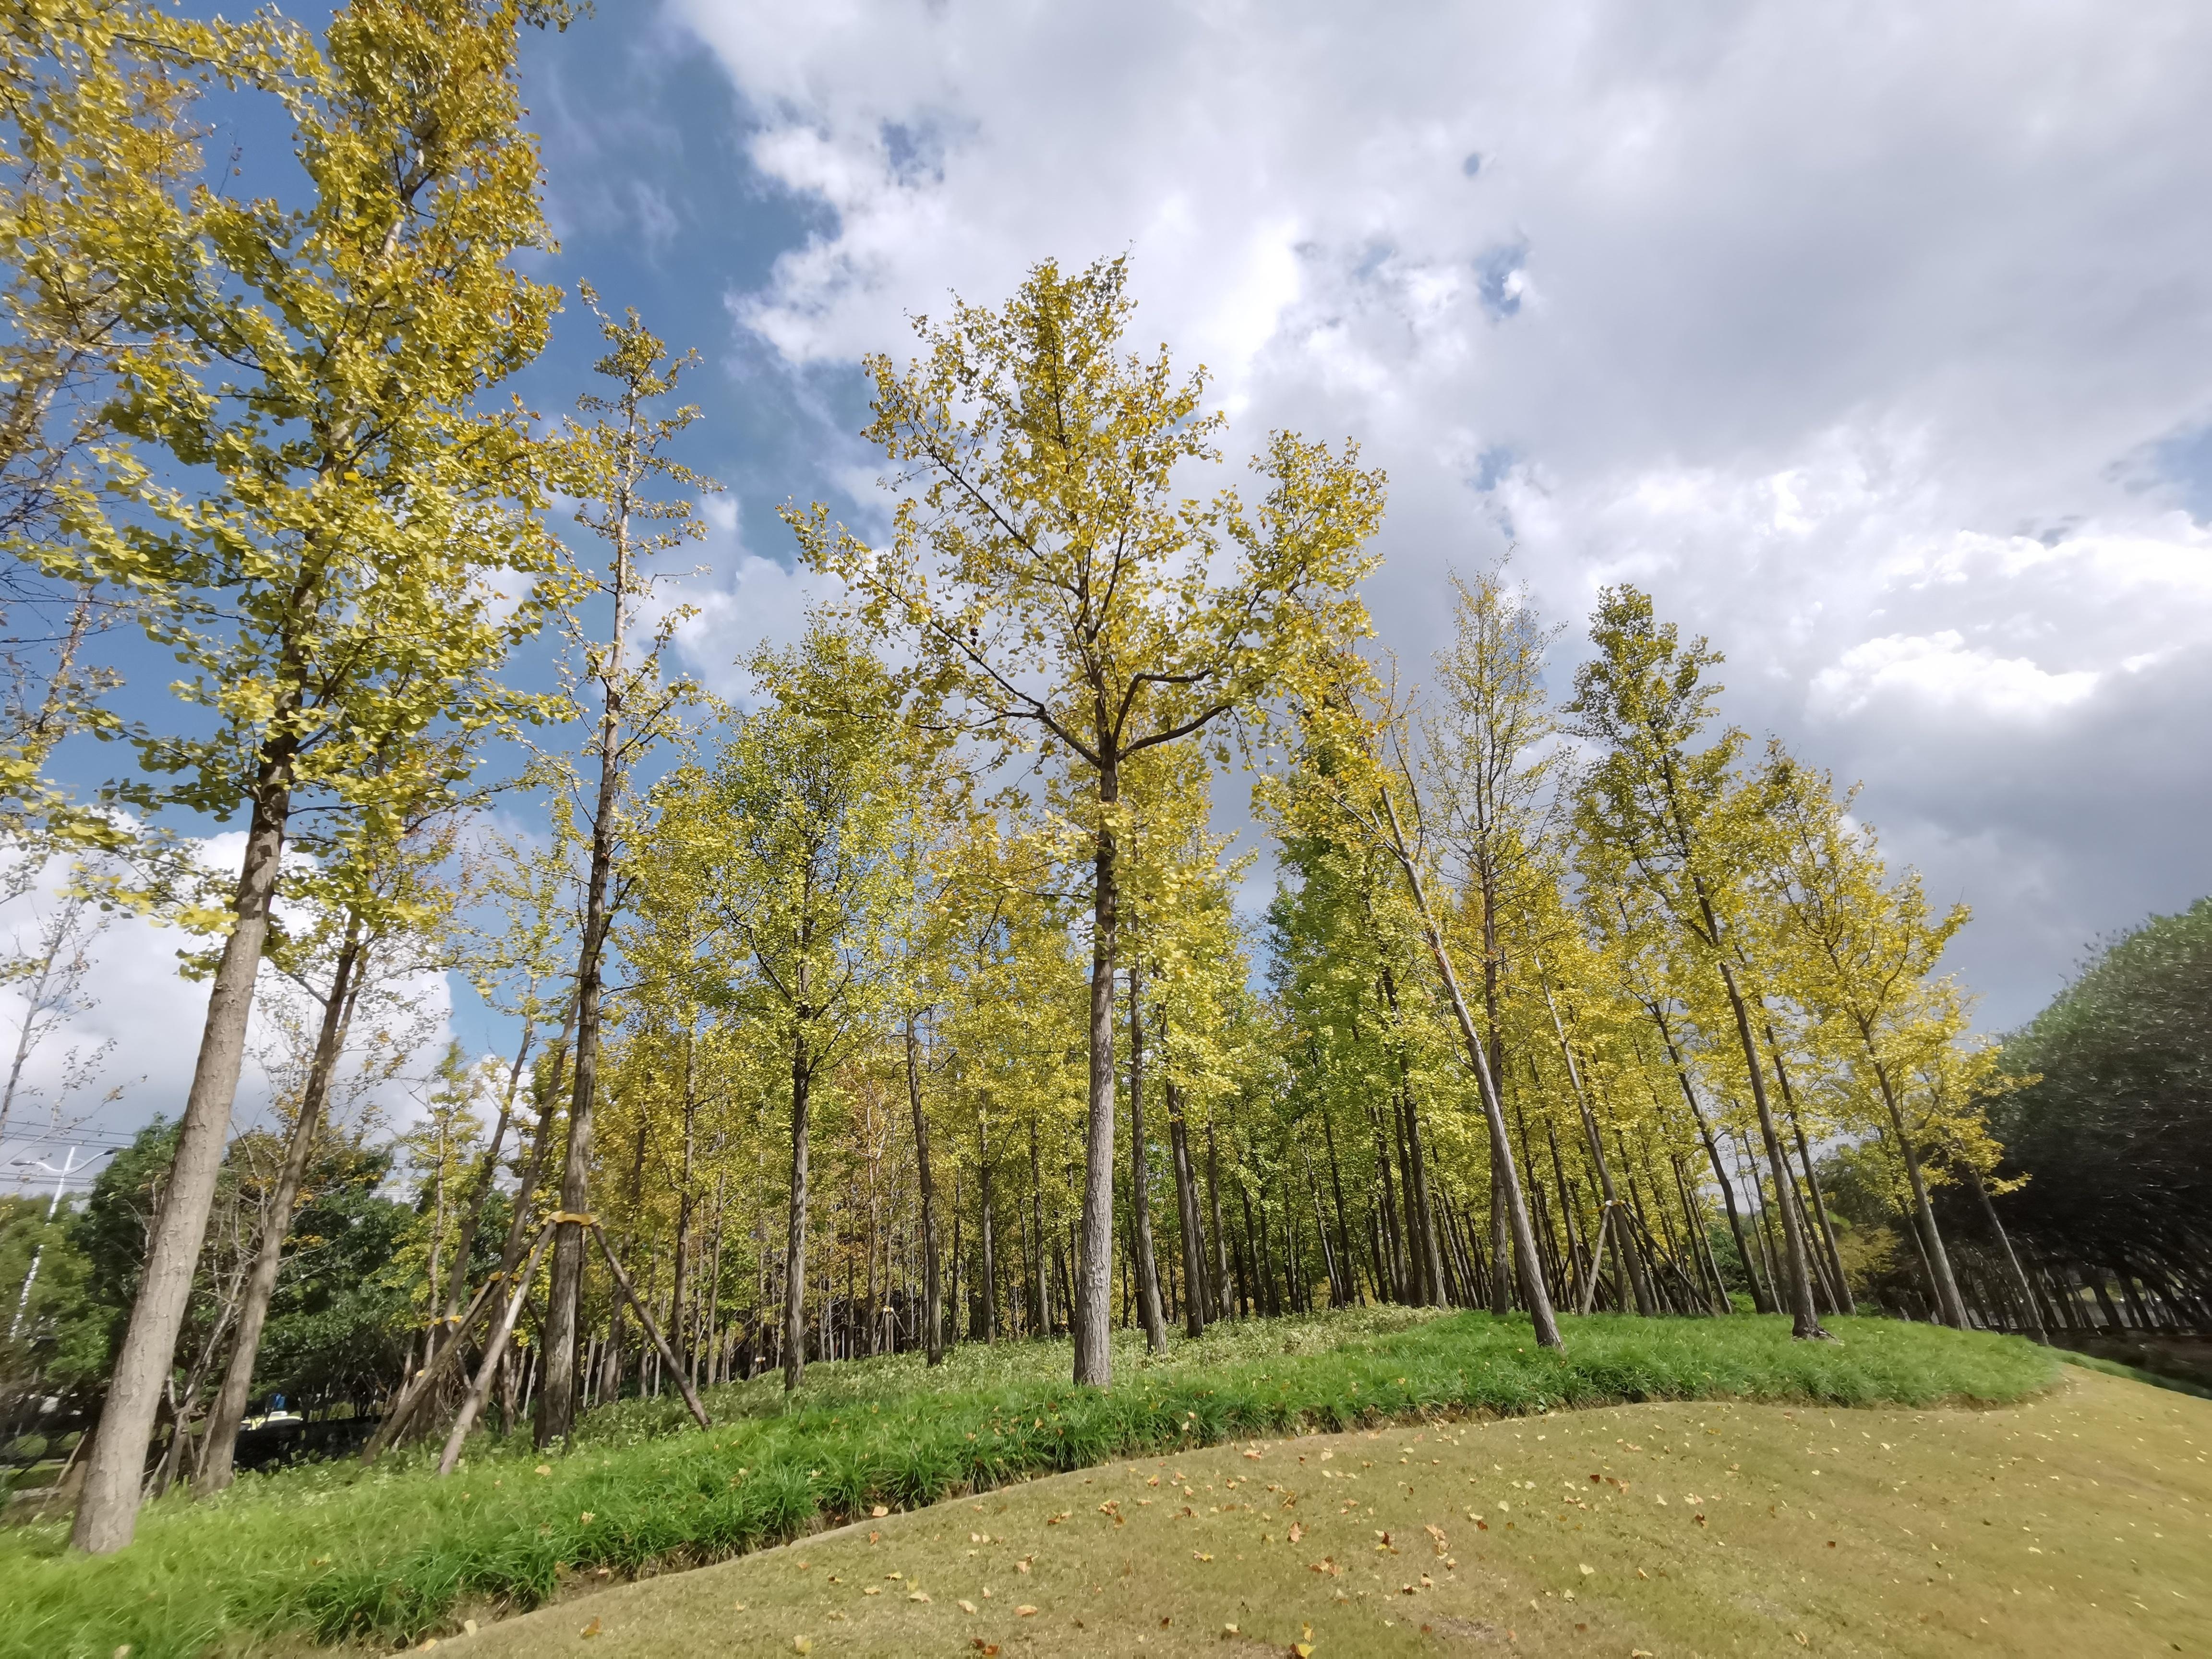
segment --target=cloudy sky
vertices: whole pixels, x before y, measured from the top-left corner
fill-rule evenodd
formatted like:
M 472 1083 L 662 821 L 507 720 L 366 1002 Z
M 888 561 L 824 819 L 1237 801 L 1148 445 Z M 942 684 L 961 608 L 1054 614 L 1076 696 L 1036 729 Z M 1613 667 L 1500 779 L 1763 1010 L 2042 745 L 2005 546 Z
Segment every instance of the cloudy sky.
M 862 529 L 881 520 L 856 358 L 905 345 L 909 313 L 1006 295 L 1036 259 L 1133 255 L 1139 335 L 1212 369 L 1237 450 L 1278 425 L 1360 442 L 1392 479 L 1383 570 L 1370 593 L 1385 642 L 1413 665 L 1437 647 L 1445 568 L 1511 556 L 1551 616 L 1567 621 L 1563 682 L 1598 586 L 1628 579 L 1725 652 L 1729 716 L 1853 780 L 1892 856 L 1977 913 L 1954 958 L 1996 1029 L 2032 1014 L 2095 939 L 2211 890 L 2212 761 L 2202 736 L 2212 675 L 2212 12 L 2201 4 L 1911 2 L 1489 4 L 890 3 L 602 0 L 597 18 L 531 45 L 526 90 L 544 144 L 560 282 L 582 276 L 704 358 L 689 388 L 705 413 L 685 459 L 726 480 L 685 650 L 720 684 L 754 639 L 789 630 L 805 600 L 775 506 L 820 497 Z M 574 308 L 531 389 L 557 408 L 582 381 L 594 343 Z M 500 1034 L 464 997 L 456 1027 L 472 1043 Z

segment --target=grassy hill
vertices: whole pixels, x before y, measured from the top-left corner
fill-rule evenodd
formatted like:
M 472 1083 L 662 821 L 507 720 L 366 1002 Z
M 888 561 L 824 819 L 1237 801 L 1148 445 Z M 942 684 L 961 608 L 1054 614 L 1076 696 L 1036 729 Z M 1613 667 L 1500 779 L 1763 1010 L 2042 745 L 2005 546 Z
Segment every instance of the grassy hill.
M 2212 1652 L 2212 1403 L 2071 1368 L 2057 1390 L 2019 1406 L 1987 1411 L 1836 1409 L 1720 1401 L 1623 1407 L 1522 1419 L 1463 1421 L 1224 1447 L 1115 1464 L 860 1526 L 705 1571 L 634 1584 L 489 1627 L 456 1645 L 473 1659 L 562 1654 L 612 1659 L 707 1651 L 858 1656 L 1062 1653 L 1365 1656 L 1456 1653 L 2080 1656 Z
M 1065 1344 L 964 1348 L 935 1374 L 911 1356 L 813 1369 L 799 1407 L 787 1409 L 773 1379 L 719 1391 L 709 1401 L 717 1426 L 701 1435 L 672 1401 L 630 1402 L 592 1416 L 568 1455 L 541 1460 L 523 1443 L 474 1442 L 462 1471 L 441 1483 L 416 1456 L 366 1471 L 345 1463 L 250 1479 L 205 1505 L 173 1498 L 149 1509 L 131 1550 L 100 1560 L 68 1558 L 58 1523 L 0 1534 L 0 1580 L 9 1587 L 0 1655 L 108 1656 L 126 1643 L 135 1658 L 292 1649 L 306 1638 L 391 1646 L 629 1577 L 740 1556 L 856 1516 L 881 1522 L 950 1497 L 1012 1504 L 1017 1482 L 1268 1437 L 1493 1417 L 1516 1419 L 1621 1401 L 1710 1401 L 1829 1407 L 2017 1402 L 2050 1387 L 2057 1369 L 2048 1354 L 2017 1341 L 1874 1320 L 1838 1322 L 1838 1344 L 1792 1344 L 1781 1320 L 1651 1321 L 1605 1316 L 1570 1322 L 1565 1357 L 1537 1349 L 1524 1321 L 1377 1310 L 1221 1328 L 1152 1362 L 1125 1341 L 1109 1392 L 1072 1387 Z

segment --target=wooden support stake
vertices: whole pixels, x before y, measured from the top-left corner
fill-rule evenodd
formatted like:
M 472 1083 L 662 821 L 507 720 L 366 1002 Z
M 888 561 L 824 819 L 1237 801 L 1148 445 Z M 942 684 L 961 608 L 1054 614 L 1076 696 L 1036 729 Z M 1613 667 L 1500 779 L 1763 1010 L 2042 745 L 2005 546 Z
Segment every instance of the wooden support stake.
M 702 1431 L 712 1426 L 708 1414 L 684 1368 L 680 1365 L 655 1321 L 633 1288 L 630 1281 L 617 1258 L 602 1227 L 595 1220 L 590 1226 L 615 1280 L 659 1352 L 665 1367 L 676 1380 L 689 1410 Z
M 552 1223 L 543 1225 L 532 1245 L 501 1315 L 493 1330 L 476 1376 L 456 1415 L 443 1450 L 438 1473 L 441 1479 L 449 1475 L 458 1462 L 464 1442 L 489 1390 L 514 1328 L 544 1244 L 553 1231 Z

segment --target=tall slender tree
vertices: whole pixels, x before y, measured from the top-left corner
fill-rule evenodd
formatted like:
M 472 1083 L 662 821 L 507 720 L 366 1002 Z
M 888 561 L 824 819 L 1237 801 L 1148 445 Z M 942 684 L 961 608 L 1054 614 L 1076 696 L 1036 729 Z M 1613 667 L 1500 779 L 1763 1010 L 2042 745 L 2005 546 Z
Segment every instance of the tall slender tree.
M 560 462 L 563 488 L 580 501 L 576 520 L 607 544 L 606 572 L 588 590 L 605 606 L 603 635 L 579 605 L 568 609 L 566 627 L 572 649 L 570 699 L 580 717 L 587 699 L 597 700 L 586 793 L 578 816 L 586 843 L 584 893 L 575 978 L 576 1022 L 567 1137 L 546 1325 L 545 1369 L 534 1432 L 539 1447 L 568 1440 L 573 1430 L 579 1310 L 582 1289 L 607 947 L 628 887 L 618 866 L 630 824 L 629 780 L 641 756 L 671 734 L 692 688 L 663 674 L 665 648 L 687 611 L 677 606 L 653 619 L 646 649 L 632 659 L 632 636 L 661 576 L 647 568 L 653 556 L 705 533 L 693 510 L 696 495 L 718 487 L 668 456 L 666 447 L 698 415 L 689 404 L 657 416 L 651 407 L 673 393 L 696 353 L 678 358 L 629 312 L 619 323 L 605 315 L 587 286 L 584 290 L 609 349 L 593 368 L 614 384 L 610 395 L 586 394 L 578 402 L 591 423 L 569 422 Z M 668 485 L 690 493 L 665 497 L 653 491 Z
M 831 523 L 824 507 L 787 514 L 810 563 L 840 578 L 870 626 L 908 641 L 933 689 L 965 704 L 979 730 L 1010 742 L 1025 731 L 1085 780 L 1092 872 L 1090 1075 L 1083 1212 L 1073 1311 L 1075 1381 L 1109 1382 L 1117 985 L 1123 767 L 1143 751 L 1194 738 L 1282 690 L 1286 666 L 1308 640 L 1340 635 L 1382 507 L 1382 479 L 1342 454 L 1279 432 L 1253 465 L 1267 488 L 1255 509 L 1226 490 L 1206 503 L 1175 495 L 1179 469 L 1215 460 L 1222 416 L 1201 412 L 1203 373 L 1177 383 L 1164 350 L 1151 360 L 1121 354 L 1131 313 L 1125 260 L 1110 259 L 1070 276 L 1042 263 L 1001 310 L 955 302 L 949 322 L 916 321 L 927 355 L 902 373 L 883 356 L 868 359 L 877 418 L 868 432 L 898 470 L 890 483 L 915 491 L 899 502 L 890 545 L 872 550 Z
M 49 574 L 126 592 L 149 636 L 188 665 L 176 689 L 194 721 L 137 738 L 146 777 L 117 793 L 145 807 L 248 816 L 244 860 L 220 928 L 225 936 L 170 1179 L 90 1458 L 72 1541 L 99 1553 L 129 1543 L 139 1501 L 140 1473 L 216 1189 L 288 828 L 303 803 L 369 818 L 391 809 L 367 761 L 446 722 L 473 729 L 517 708 L 491 680 L 511 642 L 538 626 L 538 580 L 553 564 L 537 520 L 536 441 L 521 410 L 484 413 L 477 399 L 541 349 L 555 294 L 512 268 L 512 255 L 544 244 L 534 143 L 521 131 L 514 65 L 519 6 L 482 0 L 432 0 L 404 8 L 364 0 L 332 19 L 324 53 L 298 52 L 284 94 L 308 191 L 300 206 L 222 196 L 202 202 L 191 234 L 150 236 L 131 305 L 154 346 L 122 354 L 114 430 L 178 471 L 122 461 L 108 487 L 131 507 L 49 546 Z M 500 603 L 499 586 L 526 593 L 519 609 Z
M 1626 586 L 1604 590 L 1590 631 L 1598 654 L 1578 669 L 1570 716 L 1601 752 L 1581 789 L 1577 811 L 1593 872 L 1600 880 L 1644 883 L 1720 985 L 1735 1030 L 1781 1215 L 1794 1334 L 1802 1339 L 1825 1337 L 1814 1304 L 1805 1228 L 1769 1096 L 1765 1067 L 1756 1040 L 1758 982 L 1747 982 L 1741 919 L 1757 866 L 1754 793 L 1734 775 L 1744 734 L 1729 726 L 1702 748 L 1693 746 L 1712 719 L 1718 690 L 1707 675 L 1722 659 L 1702 638 L 1684 645 L 1674 624 L 1657 622 L 1649 596 Z

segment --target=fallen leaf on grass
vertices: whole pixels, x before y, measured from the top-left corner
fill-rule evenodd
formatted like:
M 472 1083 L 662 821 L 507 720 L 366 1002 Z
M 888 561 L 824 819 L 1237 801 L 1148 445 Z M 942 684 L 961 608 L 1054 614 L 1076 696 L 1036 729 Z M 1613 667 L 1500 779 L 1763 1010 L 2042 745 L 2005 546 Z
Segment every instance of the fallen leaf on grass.
M 1593 1576 L 1596 1570 L 1586 1563 L 1578 1564 L 1580 1572 L 1584 1576 Z
M 1210 1562 L 1214 1559 L 1211 1553 L 1194 1551 L 1194 1559 L 1202 1562 Z
M 926 1591 L 917 1589 L 909 1593 L 908 1599 L 911 1601 L 927 1604 L 932 1599 Z
M 880 1594 L 880 1586 L 867 1586 L 863 1589 L 862 1595 L 875 1595 Z
M 802 1655 L 810 1653 L 811 1650 L 811 1638 L 802 1635 L 793 1638 L 793 1650 Z
M 601 1620 L 595 1616 L 580 1632 L 580 1636 L 586 1638 L 595 1638 L 600 1634 L 603 1627 Z
M 1304 1532 L 1301 1523 L 1293 1521 L 1288 1533 L 1289 1541 L 1295 1545 L 1300 1541 Z
M 889 1513 L 887 1507 L 882 1504 L 873 1505 L 871 1510 L 872 1518 L 884 1518 Z
M 998 1644 L 987 1642 L 984 1638 L 977 1638 L 972 1639 L 972 1649 L 988 1656 L 998 1655 L 1001 1651 Z
M 1015 1611 L 1018 1617 L 1027 1618 L 1034 1616 L 1038 1610 L 1034 1605 L 1024 1604 L 1017 1607 Z
M 957 1604 L 963 1612 L 971 1615 L 976 1613 L 978 1610 L 975 1603 L 964 1598 L 957 1601 Z

